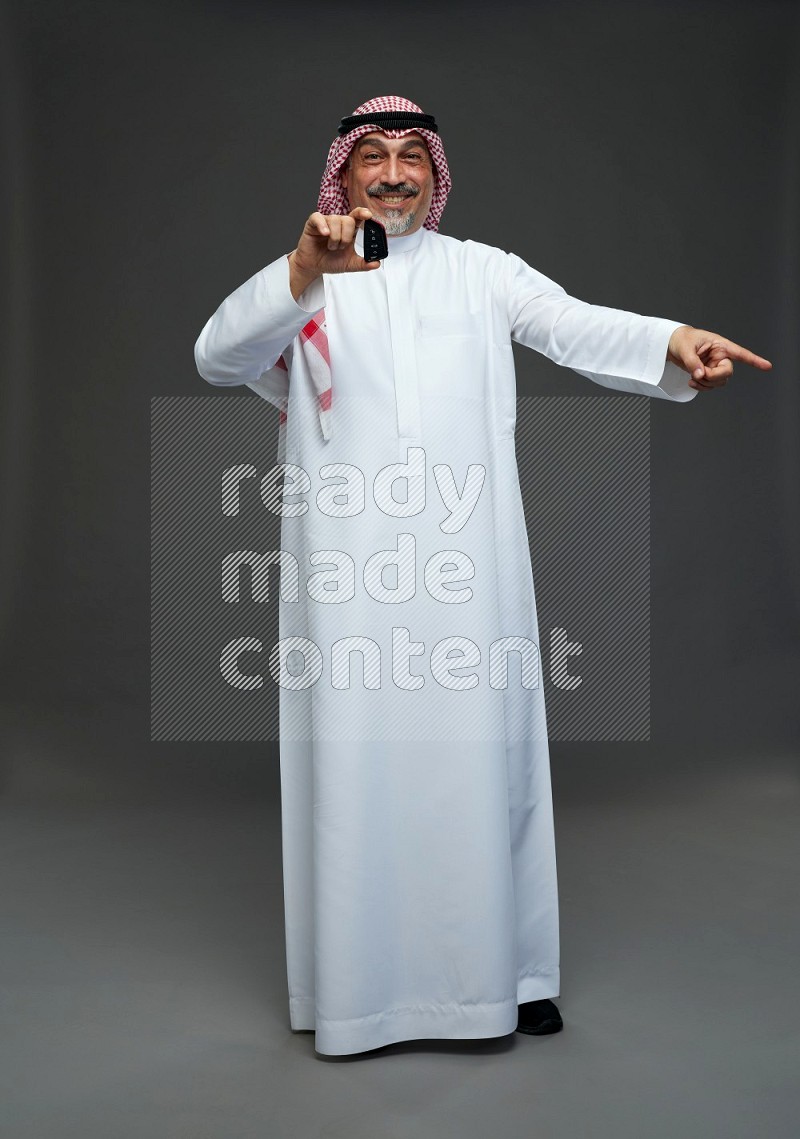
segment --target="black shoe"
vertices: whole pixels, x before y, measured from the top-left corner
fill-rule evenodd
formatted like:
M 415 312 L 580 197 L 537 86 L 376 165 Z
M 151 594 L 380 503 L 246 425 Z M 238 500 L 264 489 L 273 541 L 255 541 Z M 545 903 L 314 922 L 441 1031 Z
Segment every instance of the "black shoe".
M 544 999 L 524 1003 L 518 1006 L 518 1020 L 517 1031 L 527 1034 L 536 1035 L 545 1035 L 559 1032 L 563 1027 L 563 1021 L 556 1005 L 550 999 Z

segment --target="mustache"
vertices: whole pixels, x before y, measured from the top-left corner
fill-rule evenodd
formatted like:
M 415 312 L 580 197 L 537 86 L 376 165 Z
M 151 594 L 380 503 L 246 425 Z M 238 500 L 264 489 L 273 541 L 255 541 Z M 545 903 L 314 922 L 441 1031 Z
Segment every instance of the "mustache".
M 409 183 L 403 183 L 392 186 L 382 183 L 376 186 L 368 188 L 366 193 L 370 196 L 390 195 L 403 193 L 413 197 L 419 195 L 419 188 Z

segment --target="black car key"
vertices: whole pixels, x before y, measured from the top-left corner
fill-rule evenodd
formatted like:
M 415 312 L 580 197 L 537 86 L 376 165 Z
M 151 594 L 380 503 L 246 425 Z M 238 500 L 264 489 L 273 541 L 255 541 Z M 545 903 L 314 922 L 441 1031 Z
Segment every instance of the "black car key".
M 388 256 L 388 244 L 385 228 L 371 218 L 364 221 L 364 253 L 363 258 L 365 262 L 373 262 L 382 260 Z

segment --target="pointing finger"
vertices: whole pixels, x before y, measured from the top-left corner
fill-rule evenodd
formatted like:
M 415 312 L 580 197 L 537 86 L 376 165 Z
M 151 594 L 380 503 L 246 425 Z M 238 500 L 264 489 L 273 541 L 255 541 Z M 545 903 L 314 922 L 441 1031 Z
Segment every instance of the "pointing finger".
M 728 356 L 742 361 L 761 370 L 768 370 L 772 368 L 772 363 L 768 360 L 759 356 L 742 346 L 728 340 L 725 340 L 725 348 Z

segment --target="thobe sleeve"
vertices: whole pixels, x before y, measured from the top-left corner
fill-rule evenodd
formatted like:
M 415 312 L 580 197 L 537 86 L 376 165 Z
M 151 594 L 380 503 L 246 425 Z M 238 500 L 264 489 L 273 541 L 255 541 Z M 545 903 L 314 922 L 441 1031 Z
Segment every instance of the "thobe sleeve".
M 325 306 L 323 277 L 313 282 L 296 302 L 289 286 L 290 269 L 287 257 L 283 256 L 258 272 L 227 297 L 203 327 L 194 349 L 197 370 L 204 379 L 215 385 L 257 385 L 260 377 L 272 370 L 272 380 L 277 361 L 310 318 Z M 266 378 L 261 384 L 270 385 Z
M 686 323 L 591 304 L 570 296 L 560 285 L 531 267 L 514 254 L 508 254 L 509 282 L 508 305 L 510 332 L 513 339 L 540 352 L 552 360 L 605 387 L 683 402 L 693 399 L 698 391 L 688 386 L 689 374 L 665 359 L 672 331 Z

